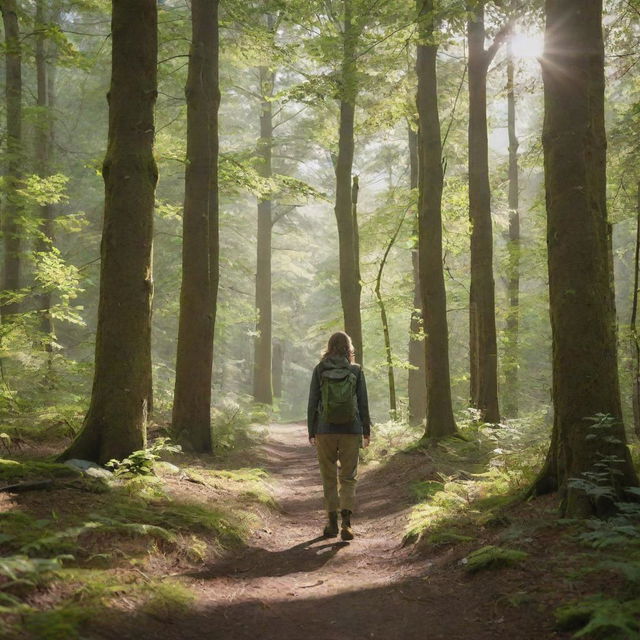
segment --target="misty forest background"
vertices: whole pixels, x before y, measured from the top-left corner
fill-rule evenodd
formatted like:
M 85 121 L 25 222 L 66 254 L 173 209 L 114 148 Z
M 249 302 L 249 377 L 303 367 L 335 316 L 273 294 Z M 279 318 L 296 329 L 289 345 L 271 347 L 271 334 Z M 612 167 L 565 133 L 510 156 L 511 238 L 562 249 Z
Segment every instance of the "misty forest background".
M 273 200 L 273 342 L 282 372 L 275 403 L 283 420 L 303 418 L 310 374 L 329 333 L 343 326 L 339 290 L 338 239 L 333 209 L 335 177 L 332 159 L 338 148 L 338 109 L 334 93 L 341 57 L 331 16 L 307 15 L 308 23 L 296 20 L 296 2 L 274 7 L 230 2 L 221 8 L 220 53 L 220 283 L 216 322 L 213 385 L 214 404 L 248 401 L 253 395 L 254 360 L 257 199 Z M 104 191 L 100 168 L 106 150 L 108 111 L 105 95 L 110 73 L 109 4 L 99 2 L 47 3 L 39 24 L 33 2 L 19 7 L 23 64 L 23 142 L 20 228 L 22 268 L 19 295 L 24 313 L 13 323 L 3 325 L 3 364 L 2 409 L 5 419 L 32 429 L 59 421 L 76 431 L 88 403 L 94 352 Z M 389 419 L 387 360 L 375 287 L 383 259 L 380 293 L 386 308 L 400 415 L 408 416 L 409 326 L 414 303 L 412 250 L 416 244 L 416 190 L 411 188 L 410 130 L 415 131 L 415 25 L 409 3 L 387 3 L 384 17 L 370 17 L 357 60 L 358 86 L 353 174 L 359 177 L 358 197 L 364 349 L 373 415 L 379 423 Z M 542 12 L 535 6 L 517 18 L 512 47 L 519 170 L 519 294 L 516 308 L 510 305 L 507 95 L 507 46 L 500 47 L 488 74 L 487 96 L 500 388 L 504 417 L 549 421 L 551 413 L 551 335 L 549 327 L 541 134 L 543 110 L 540 66 L 535 57 L 542 54 Z M 159 54 L 155 152 L 159 170 L 154 231 L 153 362 L 155 420 L 170 412 L 173 392 L 179 300 L 186 133 L 185 89 L 191 16 L 184 2 L 159 2 Z M 469 408 L 469 252 L 466 54 L 464 11 L 458 11 L 444 24 L 437 66 L 444 146 L 443 238 L 453 404 L 459 414 Z M 632 425 L 628 339 L 633 285 L 637 181 L 633 132 L 637 109 L 637 58 L 634 48 L 638 15 L 631 2 L 608 2 L 604 18 L 607 68 L 608 202 L 612 228 L 624 406 L 627 423 Z M 272 177 L 262 177 L 256 155 L 262 104 L 273 112 Z M 35 54 L 39 34 L 43 37 L 49 76 L 48 105 L 38 105 Z M 49 338 L 38 333 L 36 298 L 51 294 L 51 352 L 38 347 Z M 518 313 L 517 382 L 510 383 L 509 314 Z M 49 171 L 38 176 L 36 153 L 43 127 L 51 137 Z M 487 5 L 487 30 L 494 35 L 510 17 L 508 8 Z M 53 208 L 53 242 L 42 245 L 41 207 Z M 399 232 L 385 259 L 388 246 L 399 226 Z

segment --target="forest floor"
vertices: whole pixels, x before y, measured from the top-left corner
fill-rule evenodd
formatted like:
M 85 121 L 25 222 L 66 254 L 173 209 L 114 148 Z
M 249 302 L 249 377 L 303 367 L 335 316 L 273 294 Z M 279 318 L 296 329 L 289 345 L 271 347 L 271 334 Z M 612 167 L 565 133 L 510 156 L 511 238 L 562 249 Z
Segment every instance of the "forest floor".
M 535 558 L 519 566 L 469 575 L 460 562 L 478 543 L 418 550 L 402 543 L 410 506 L 407 487 L 411 481 L 428 476 L 436 470 L 425 468 L 425 456 L 400 454 L 390 464 L 361 465 L 358 509 L 353 521 L 357 539 L 349 543 L 321 537 L 324 520 L 318 468 L 314 450 L 307 442 L 306 429 L 302 424 L 271 425 L 268 439 L 261 452 L 262 464 L 270 473 L 278 509 L 272 512 L 245 548 L 183 577 L 199 595 L 189 614 L 169 625 L 129 613 L 103 627 L 101 637 L 110 638 L 115 624 L 119 638 L 143 638 L 188 639 L 217 638 L 233 640 L 275 639 L 348 640 L 377 638 L 465 640 L 536 640 L 571 637 L 553 630 L 553 608 L 559 604 L 555 571 L 545 572 L 563 561 L 558 557 Z M 520 517 L 538 522 L 546 510 L 555 510 L 555 506 L 544 500 Z M 522 542 L 519 548 L 535 546 L 538 553 L 550 553 L 549 536 L 541 536 L 535 544 Z M 498 534 L 491 530 L 485 536 L 488 542 Z
M 61 580 L 43 584 L 25 596 L 28 609 L 15 608 L 7 620 L 17 621 L 15 638 L 130 640 L 218 640 L 362 640 L 371 638 L 437 640 L 539 640 L 571 638 L 572 633 L 557 630 L 554 612 L 559 606 L 597 596 L 600 617 L 620 620 L 618 602 L 623 602 L 629 633 L 583 637 L 638 638 L 633 628 L 637 602 L 615 571 L 593 571 L 600 562 L 617 558 L 609 551 L 586 546 L 575 537 L 585 526 L 558 520 L 555 497 L 514 503 L 485 490 L 485 467 L 475 459 L 413 449 L 392 451 L 361 466 L 357 510 L 353 518 L 356 539 L 348 543 L 320 536 L 324 522 L 318 465 L 303 424 L 271 424 L 264 440 L 222 462 L 203 458 L 175 457 L 183 471 L 97 493 L 64 479 L 53 491 L 5 495 L 0 504 L 4 537 L 0 534 L 0 551 L 33 555 L 73 553 L 72 566 L 55 573 Z M 491 562 L 482 571 L 470 572 L 472 553 L 488 546 L 523 553 L 512 563 Z M 432 519 L 435 498 L 417 500 L 412 486 L 454 487 L 438 495 L 445 517 Z M 431 518 L 416 541 L 406 542 L 407 530 L 421 504 Z M 247 512 L 245 523 L 225 514 L 225 507 Z M 236 536 L 234 527 L 245 528 L 244 542 Z M 573 630 L 589 622 L 590 613 Z M 458 480 L 442 484 L 443 476 Z

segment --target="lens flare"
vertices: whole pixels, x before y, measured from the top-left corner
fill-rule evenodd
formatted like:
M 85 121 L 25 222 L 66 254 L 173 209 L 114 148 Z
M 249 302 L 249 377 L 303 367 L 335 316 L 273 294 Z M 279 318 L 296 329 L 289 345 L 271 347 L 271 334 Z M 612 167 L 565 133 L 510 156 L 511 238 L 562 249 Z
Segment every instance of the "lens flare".
M 531 34 L 523 33 L 516 33 L 511 40 L 511 45 L 514 56 L 518 58 L 537 58 L 543 55 L 544 37 L 542 33 Z

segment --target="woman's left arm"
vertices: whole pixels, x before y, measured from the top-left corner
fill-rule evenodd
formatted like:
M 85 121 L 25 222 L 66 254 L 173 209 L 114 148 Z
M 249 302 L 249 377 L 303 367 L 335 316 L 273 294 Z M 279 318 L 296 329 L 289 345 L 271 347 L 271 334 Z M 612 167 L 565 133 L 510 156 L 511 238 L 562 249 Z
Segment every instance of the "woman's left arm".
M 356 387 L 356 393 L 358 405 L 358 409 L 363 428 L 363 436 L 368 439 L 370 435 L 371 421 L 369 411 L 367 390 L 365 377 L 363 368 L 362 370 L 361 368 Z

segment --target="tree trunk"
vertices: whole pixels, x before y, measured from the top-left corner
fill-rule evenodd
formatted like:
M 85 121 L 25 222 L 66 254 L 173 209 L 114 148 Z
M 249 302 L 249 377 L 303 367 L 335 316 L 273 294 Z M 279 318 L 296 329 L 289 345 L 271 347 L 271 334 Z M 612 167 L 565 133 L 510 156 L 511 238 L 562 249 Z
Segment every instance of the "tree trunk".
M 519 334 L 519 297 L 520 275 L 520 230 L 518 164 L 518 142 L 516 131 L 514 77 L 514 61 L 511 49 L 511 38 L 507 42 L 507 104 L 509 151 L 509 167 L 508 171 L 509 181 L 508 197 L 509 215 L 507 272 L 509 305 L 506 322 L 506 337 L 504 371 L 504 414 L 509 417 L 518 417 Z
M 187 105 L 187 158 L 183 226 L 182 274 L 174 401 L 172 419 L 172 429 L 181 442 L 194 451 L 207 453 L 212 449 L 211 426 L 211 394 L 214 326 L 215 321 L 218 278 L 218 209 L 217 176 L 218 136 L 217 116 L 220 99 L 218 79 L 218 0 L 192 0 L 192 36 L 187 84 L 185 90 Z
M 282 344 L 278 339 L 273 344 L 272 367 L 273 395 L 278 398 L 282 397 L 283 387 L 284 352 L 284 348 Z
M 469 210 L 471 226 L 471 243 L 470 254 L 471 266 L 470 303 L 470 379 L 472 405 L 480 410 L 483 420 L 490 423 L 498 423 L 500 419 L 497 385 L 497 356 L 495 306 L 495 290 L 492 265 L 493 247 L 488 157 L 486 102 L 486 79 L 488 67 L 492 57 L 484 48 L 485 33 L 484 24 L 484 5 L 480 2 L 469 6 L 472 16 L 468 22 L 469 142 Z
M 422 298 L 425 335 L 427 412 L 424 439 L 434 439 L 454 434 L 457 430 L 453 414 L 451 394 L 448 346 L 448 327 L 446 311 L 446 294 L 443 268 L 441 202 L 443 186 L 442 150 L 438 105 L 437 82 L 437 44 L 432 43 L 435 27 L 433 12 L 433 0 L 418 0 L 419 22 L 421 41 L 417 48 L 417 61 L 416 68 L 418 81 L 417 102 L 419 125 L 419 251 L 420 275 L 419 279 Z
M 547 238 L 553 357 L 554 430 L 546 464 L 531 492 L 538 493 L 559 488 L 562 492 L 562 514 L 569 517 L 607 514 L 615 507 L 609 498 L 590 495 L 568 481 L 585 478 L 584 473 L 598 473 L 596 483 L 612 487 L 616 495 L 623 496 L 625 487 L 638 484 L 627 447 L 621 409 L 617 364 L 615 303 L 612 287 L 606 207 L 606 138 L 604 124 L 604 61 L 601 0 L 546 0 L 545 52 L 542 59 L 545 105 L 543 137 L 547 214 Z M 593 430 L 589 416 L 608 415 L 615 421 L 606 429 Z
M 397 406 L 395 380 L 393 364 L 393 358 L 388 318 L 384 302 L 381 291 L 382 277 L 385 265 L 389 254 L 396 241 L 402 227 L 406 215 L 405 211 L 388 243 L 379 266 L 374 291 L 380 312 L 385 346 L 385 353 L 387 365 L 390 416 L 393 421 L 397 418 Z
M 101 268 L 94 379 L 90 406 L 79 435 L 62 457 L 67 458 L 77 457 L 104 463 L 112 458 L 121 459 L 145 445 L 148 391 L 151 374 L 150 336 L 151 332 L 152 273 L 151 266 L 154 203 L 157 169 L 153 154 L 154 124 L 154 108 L 157 92 L 157 5 L 155 0 L 112 0 L 112 73 L 109 95 L 109 123 L 108 146 L 103 165 L 105 188 L 104 222 L 101 246 Z
M 272 383 L 272 282 L 271 266 L 272 240 L 272 201 L 268 200 L 259 200 L 257 220 L 257 256 L 256 289 L 255 294 L 257 318 L 257 335 L 255 341 L 253 395 L 256 402 L 272 404 L 273 400 Z M 272 171 L 273 122 L 271 97 L 273 93 L 275 74 L 266 67 L 259 67 L 260 83 L 260 94 L 263 98 L 261 103 L 260 126 L 260 139 L 258 143 L 257 153 L 259 161 L 258 172 L 264 178 L 271 178 Z
M 19 292 L 20 287 L 21 253 L 21 232 L 20 217 L 22 213 L 22 206 L 18 191 L 22 177 L 23 152 L 22 145 L 22 54 L 16 0 L 1 0 L 0 7 L 2 13 L 5 35 L 5 75 L 7 164 L 5 178 L 5 201 L 2 225 L 2 230 L 4 241 L 4 270 L 2 287 L 6 295 Z M 9 320 L 11 316 L 19 311 L 19 303 L 9 302 L 0 308 L 2 322 Z
M 414 293 L 413 298 L 413 307 L 410 320 L 408 356 L 410 367 L 408 374 L 408 404 L 410 425 L 421 425 L 426 417 L 426 383 L 425 348 L 423 335 L 422 306 L 422 299 L 420 294 L 418 237 L 419 233 L 418 214 L 415 218 L 414 233 L 416 240 L 411 251 Z M 408 141 L 410 164 L 410 189 L 418 189 L 418 134 L 408 126 Z
M 356 352 L 356 361 L 363 363 L 363 345 L 360 307 L 361 289 L 358 256 L 359 252 L 358 241 L 357 218 L 353 215 L 352 204 L 352 170 L 354 150 L 354 128 L 355 106 L 357 93 L 356 58 L 356 46 L 358 38 L 358 32 L 352 21 L 351 0 L 344 0 L 343 58 L 341 72 L 340 111 L 338 153 L 335 169 L 336 177 L 336 197 L 335 212 L 337 223 L 339 243 L 340 290 L 344 321 L 344 329 L 351 338 Z
M 36 6 L 36 49 L 35 53 L 37 84 L 37 105 L 39 109 L 38 120 L 36 130 L 36 171 L 41 178 L 47 178 L 51 172 L 51 153 L 53 146 L 53 94 L 54 84 L 53 80 L 54 68 L 48 59 L 45 31 L 47 19 L 45 15 L 45 0 L 38 0 Z M 42 335 L 42 343 L 49 354 L 49 363 L 51 366 L 52 341 L 54 333 L 53 322 L 50 311 L 51 307 L 51 292 L 47 290 L 36 297 L 36 308 L 40 317 L 40 331 Z M 40 233 L 36 242 L 36 251 L 43 253 L 50 251 L 54 241 L 53 216 L 53 204 L 47 203 L 39 207 Z
M 636 437 L 640 438 L 640 341 L 637 329 L 638 291 L 640 285 L 639 281 L 640 269 L 640 181 L 637 186 L 636 232 L 634 260 L 634 265 L 633 290 L 630 323 L 631 354 L 632 399 L 633 421 L 634 430 Z

